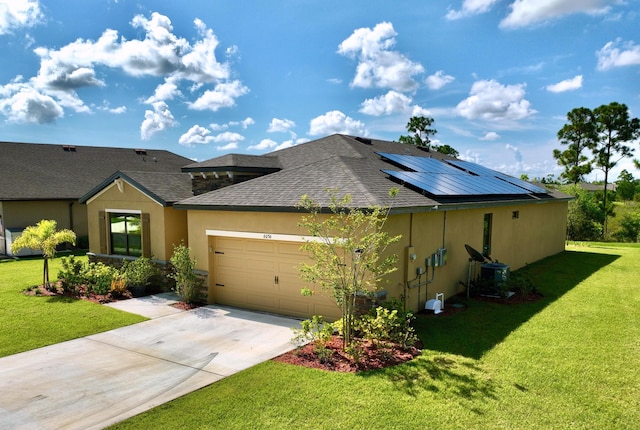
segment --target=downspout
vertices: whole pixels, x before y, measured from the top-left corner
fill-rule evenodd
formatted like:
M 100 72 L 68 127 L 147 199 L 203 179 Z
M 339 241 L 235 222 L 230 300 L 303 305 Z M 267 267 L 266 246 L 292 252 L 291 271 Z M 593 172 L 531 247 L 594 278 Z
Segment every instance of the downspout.
M 69 222 L 70 230 L 74 231 L 74 226 L 73 211 L 73 207 L 74 203 L 72 202 L 70 203 L 69 204 Z

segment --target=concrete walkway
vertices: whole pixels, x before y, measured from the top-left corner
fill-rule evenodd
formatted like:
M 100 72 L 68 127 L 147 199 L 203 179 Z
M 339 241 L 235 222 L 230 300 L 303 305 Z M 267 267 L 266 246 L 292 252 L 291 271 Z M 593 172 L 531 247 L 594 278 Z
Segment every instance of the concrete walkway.
M 145 322 L 6 357 L 0 359 L 0 429 L 99 429 L 130 417 L 205 386 L 232 374 L 291 350 L 292 328 L 300 327 L 299 320 L 217 306 L 207 306 L 188 311 L 181 311 L 168 305 L 176 299 L 170 293 L 113 303 L 109 306 L 153 318 Z

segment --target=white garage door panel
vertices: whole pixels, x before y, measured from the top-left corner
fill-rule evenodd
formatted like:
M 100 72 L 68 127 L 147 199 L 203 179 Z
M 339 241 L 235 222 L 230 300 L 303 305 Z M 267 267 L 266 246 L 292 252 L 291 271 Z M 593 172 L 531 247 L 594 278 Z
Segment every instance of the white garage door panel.
M 309 318 L 318 313 L 330 321 L 340 317 L 339 310 L 331 298 L 321 295 L 315 295 L 311 297 L 302 296 L 300 292 L 304 285 L 299 276 L 299 266 L 301 261 L 310 261 L 307 255 L 300 251 L 300 243 L 225 237 L 214 237 L 213 242 L 215 255 L 213 273 L 214 280 L 213 295 L 216 303 L 275 313 Z

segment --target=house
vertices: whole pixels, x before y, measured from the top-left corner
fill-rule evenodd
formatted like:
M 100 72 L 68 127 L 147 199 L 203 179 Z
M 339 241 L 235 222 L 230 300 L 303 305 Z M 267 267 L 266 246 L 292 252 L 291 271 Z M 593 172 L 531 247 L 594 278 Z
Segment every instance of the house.
M 184 166 L 182 171 L 190 176 L 193 195 L 173 203 L 172 210 L 186 212 L 188 243 L 200 271 L 207 275 L 208 302 L 302 317 L 320 314 L 330 319 L 339 318 L 339 310 L 332 300 L 322 295 L 304 297 L 299 293 L 303 285 L 298 272 L 299 263 L 309 258 L 299 250 L 307 232 L 298 226 L 301 214 L 298 204 L 303 193 L 325 205 L 329 202 L 326 188 L 338 189 L 340 194 L 351 194 L 353 207 L 385 206 L 392 209 L 385 227 L 391 234 L 403 236 L 389 251 L 399 255 L 398 270 L 388 276 L 378 295 L 380 299 L 393 297 L 403 301 L 407 308 L 417 311 L 439 292 L 446 298 L 464 291 L 471 262 L 465 245 L 478 249 L 509 266 L 513 270 L 564 250 L 568 196 L 548 190 L 474 164 L 412 146 L 391 142 L 337 134 L 260 156 L 232 154 Z M 137 189 L 138 195 L 152 201 L 150 193 L 123 177 L 126 191 L 120 192 L 110 177 L 104 190 L 95 189 L 87 201 L 91 251 L 98 254 L 102 251 L 112 252 L 94 237 L 108 237 L 116 222 L 106 222 L 102 212 L 109 207 L 120 213 L 145 213 L 141 199 L 124 200 L 128 184 Z M 166 248 L 169 237 L 149 235 L 150 249 Z M 401 189 L 394 199 L 387 194 L 393 186 Z
M 22 232 L 25 227 L 32 225 L 43 219 L 55 219 L 59 228 L 67 228 L 73 230 L 82 244 L 88 236 L 88 226 L 85 206 L 79 203 L 80 198 L 118 170 L 134 172 L 147 172 L 180 174 L 180 168 L 193 162 L 190 159 L 162 150 L 45 144 L 0 142 L 0 254 L 10 253 L 10 241 Z

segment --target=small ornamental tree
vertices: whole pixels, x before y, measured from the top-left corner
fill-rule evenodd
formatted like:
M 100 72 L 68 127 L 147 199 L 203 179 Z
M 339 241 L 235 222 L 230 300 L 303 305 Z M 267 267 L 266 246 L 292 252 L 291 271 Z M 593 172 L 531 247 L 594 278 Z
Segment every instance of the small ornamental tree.
M 301 249 L 309 253 L 313 264 L 302 263 L 300 267 L 301 278 L 312 285 L 319 286 L 322 291 L 330 293 L 342 312 L 342 329 L 345 347 L 352 345 L 356 310 L 356 296 L 361 295 L 371 295 L 378 287 L 384 276 L 396 270 L 397 255 L 390 255 L 386 253 L 388 246 L 400 240 L 401 236 L 392 236 L 382 230 L 389 215 L 389 208 L 375 207 L 364 209 L 352 207 L 350 194 L 339 198 L 336 190 L 327 190 L 330 198 L 327 213 L 323 214 L 323 207 L 307 196 L 302 196 L 299 206 L 310 213 L 303 216 L 299 225 L 307 229 L 310 236 L 316 239 L 304 242 Z M 304 288 L 301 292 L 305 295 L 310 295 L 316 292 L 311 288 Z M 390 196 L 395 196 L 399 190 L 391 189 Z
M 174 290 L 186 304 L 193 304 L 200 301 L 200 292 L 203 282 L 195 272 L 197 261 L 191 258 L 190 248 L 184 245 L 184 242 L 179 245 L 173 245 L 173 253 L 169 261 L 173 267 L 173 272 L 167 276 L 175 280 L 176 284 Z
M 75 246 L 76 236 L 74 232 L 68 229 L 56 230 L 58 223 L 54 220 L 41 220 L 34 226 L 27 227 L 23 232 L 12 244 L 11 248 L 13 255 L 24 249 L 30 249 L 42 252 L 44 258 L 43 277 L 43 284 L 47 290 L 50 286 L 48 260 L 55 257 L 57 246 L 63 243 L 68 242 Z

